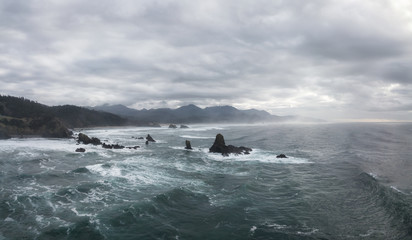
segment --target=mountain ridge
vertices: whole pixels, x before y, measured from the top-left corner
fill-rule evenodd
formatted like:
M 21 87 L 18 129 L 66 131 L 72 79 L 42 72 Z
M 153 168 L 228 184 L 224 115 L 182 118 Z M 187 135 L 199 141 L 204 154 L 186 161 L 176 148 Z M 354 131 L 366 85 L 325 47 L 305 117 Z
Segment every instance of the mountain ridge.
M 136 121 L 150 121 L 164 124 L 171 123 L 177 124 L 182 123 L 249 123 L 266 122 L 281 121 L 292 118 L 292 116 L 283 117 L 271 114 L 266 111 L 254 109 L 241 110 L 229 105 L 205 107 L 207 108 L 201 108 L 193 104 L 178 107 L 174 109 L 168 108 L 161 108 L 143 109 L 139 110 L 130 108 L 120 104 L 114 105 L 105 104 L 93 107 L 87 107 L 90 109 L 117 114 L 120 116 L 130 118 Z

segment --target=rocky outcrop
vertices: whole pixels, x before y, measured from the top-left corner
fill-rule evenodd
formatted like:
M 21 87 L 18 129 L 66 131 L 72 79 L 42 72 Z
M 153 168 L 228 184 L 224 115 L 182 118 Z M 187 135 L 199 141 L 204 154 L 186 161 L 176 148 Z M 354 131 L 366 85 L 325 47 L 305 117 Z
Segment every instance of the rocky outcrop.
M 185 143 L 186 147 L 184 148 L 190 150 L 192 149 L 191 144 L 192 143 L 188 140 L 186 140 Z
M 180 125 L 180 126 L 181 129 L 185 129 L 190 128 L 186 125 Z
M 79 133 L 78 138 L 78 142 L 80 143 L 87 144 L 100 145 L 101 143 L 100 139 L 93 137 L 91 138 L 85 134 L 81 133 Z
M 84 152 L 87 150 L 83 148 L 78 148 L 74 151 L 77 152 Z
M 108 149 L 123 149 L 126 147 L 118 144 L 109 144 L 103 143 L 102 146 L 103 148 Z
M 12 137 L 4 130 L 0 129 L 0 139 L 9 139 Z
M 281 155 L 277 155 L 276 158 L 289 158 L 284 154 L 279 154 Z
M 147 141 L 152 142 L 156 142 L 150 135 L 149 133 L 146 138 Z
M 210 152 L 216 153 L 220 153 L 224 156 L 227 156 L 232 153 L 237 155 L 240 154 L 249 154 L 252 149 L 247 147 L 242 147 L 244 146 L 237 147 L 232 145 L 228 145 L 228 147 L 225 143 L 224 138 L 222 134 L 217 134 L 213 145 L 209 149 Z
M 176 129 L 178 127 L 174 124 L 170 124 L 169 127 L 170 128 Z

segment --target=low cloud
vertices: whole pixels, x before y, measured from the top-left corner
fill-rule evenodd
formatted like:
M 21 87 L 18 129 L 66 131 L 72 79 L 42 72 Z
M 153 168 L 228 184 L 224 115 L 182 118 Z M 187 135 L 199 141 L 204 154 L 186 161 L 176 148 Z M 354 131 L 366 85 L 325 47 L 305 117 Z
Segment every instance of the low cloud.
M 407 1 L 385 1 L 365 2 L 318 0 L 303 3 L 299 1 L 269 1 L 265 0 L 249 1 L 115 1 L 44 1 L 0 0 L 0 82 L 2 86 L 0 93 L 27 97 L 51 105 L 65 104 L 96 105 L 107 103 L 122 104 L 137 108 L 166 107 L 176 107 L 190 103 L 202 106 L 230 104 L 242 108 L 268 109 L 271 113 L 282 115 L 297 114 L 330 119 L 341 118 L 394 118 L 404 120 L 412 120 L 410 115 L 412 72 L 409 67 L 412 62 L 412 4 Z

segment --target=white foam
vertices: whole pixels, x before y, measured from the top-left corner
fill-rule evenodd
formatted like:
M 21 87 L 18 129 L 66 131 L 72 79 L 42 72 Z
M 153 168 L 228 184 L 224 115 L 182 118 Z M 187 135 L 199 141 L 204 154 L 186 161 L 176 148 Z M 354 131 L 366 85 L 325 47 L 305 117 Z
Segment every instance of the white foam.
M 186 135 L 181 135 L 180 137 L 184 138 L 195 139 L 213 139 L 216 137 L 210 136 L 202 136 Z
M 248 154 L 238 154 L 240 155 L 231 154 L 228 156 L 224 156 L 219 153 L 209 153 L 209 149 L 205 148 L 202 152 L 207 152 L 207 158 L 212 160 L 219 161 L 255 161 L 267 163 L 288 164 L 305 164 L 312 163 L 308 159 L 289 156 L 286 158 L 275 158 L 279 154 L 274 152 L 265 150 L 255 149 Z
M 9 217 L 8 217 L 3 220 L 6 222 L 14 222 L 15 220 Z
M 108 177 L 106 176 L 115 177 L 123 177 L 123 175 L 121 169 L 115 166 L 112 166 L 109 168 L 102 167 L 102 164 L 94 164 L 96 165 L 92 165 L 86 166 L 87 169 L 93 173 L 97 173 L 103 176 Z
M 91 217 L 95 216 L 92 214 L 87 214 L 79 213 L 76 208 L 72 207 L 74 208 L 69 209 L 76 214 L 77 216 L 84 217 L 82 216 Z
M 307 232 L 305 231 L 306 232 L 302 231 L 297 231 L 297 234 L 300 235 L 304 235 L 308 236 L 306 235 L 311 235 L 319 231 L 319 229 L 313 228 L 309 228 Z
M 188 127 L 190 128 L 184 129 L 180 129 L 186 131 L 191 131 L 200 132 L 214 130 L 224 130 L 225 128 L 221 126 L 209 125 L 192 125 Z
M 378 179 L 378 175 L 374 173 L 371 172 L 367 174 L 370 175 L 372 178 L 377 179 Z
M 288 228 L 288 227 L 287 225 L 283 225 L 274 223 L 272 224 L 266 224 L 267 227 L 271 227 L 278 230 Z
M 402 191 L 395 186 L 391 186 L 389 187 L 399 193 L 406 194 L 406 193 Z
M 73 139 L 57 139 L 35 138 L 25 138 L 21 139 L 11 139 L 3 141 L 0 147 L 0 151 L 7 152 L 12 152 L 17 150 L 19 155 L 22 156 L 36 157 L 41 155 L 44 153 L 39 153 L 36 151 L 68 151 L 73 152 L 74 143 L 75 143 Z

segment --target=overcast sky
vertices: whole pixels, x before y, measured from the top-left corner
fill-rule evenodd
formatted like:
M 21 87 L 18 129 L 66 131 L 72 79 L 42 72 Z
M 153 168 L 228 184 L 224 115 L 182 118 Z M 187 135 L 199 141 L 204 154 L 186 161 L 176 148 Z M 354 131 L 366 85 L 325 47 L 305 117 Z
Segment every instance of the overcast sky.
M 412 121 L 412 0 L 369 0 L 365 1 L 345 0 L 189 0 L 176 1 L 164 0 L 131 1 L 111 0 L 0 0 L 0 94 L 21 96 L 50 105 L 73 104 L 83 106 L 93 106 L 106 103 L 119 104 L 137 108 L 177 107 L 191 103 L 202 107 L 218 105 L 232 105 L 241 109 L 253 108 L 266 110 L 275 115 L 300 115 L 332 120 L 341 119 L 391 119 Z

